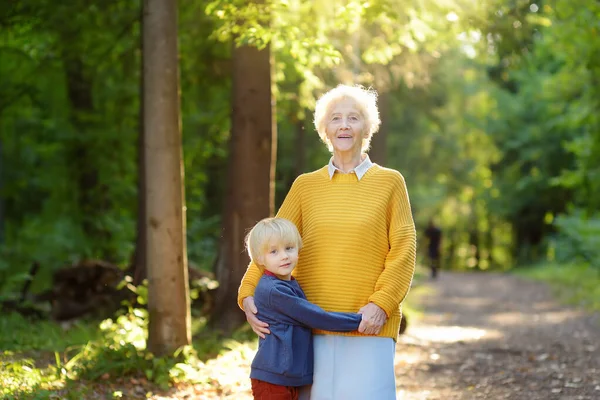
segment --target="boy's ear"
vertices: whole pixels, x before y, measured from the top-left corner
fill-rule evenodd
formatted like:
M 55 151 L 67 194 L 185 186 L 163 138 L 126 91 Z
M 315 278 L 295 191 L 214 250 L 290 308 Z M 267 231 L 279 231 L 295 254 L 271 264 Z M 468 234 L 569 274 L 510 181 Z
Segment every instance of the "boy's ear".
M 256 261 L 261 265 L 264 265 L 264 255 L 260 254 L 262 255 L 260 255 L 256 257 Z

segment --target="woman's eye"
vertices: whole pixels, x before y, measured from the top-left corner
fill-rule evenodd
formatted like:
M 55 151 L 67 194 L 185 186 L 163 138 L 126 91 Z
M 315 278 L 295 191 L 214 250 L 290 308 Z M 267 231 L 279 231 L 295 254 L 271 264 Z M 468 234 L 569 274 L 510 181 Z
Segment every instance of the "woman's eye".
M 359 120 L 358 119 L 358 117 L 354 116 L 350 117 L 350 120 L 355 121 Z
M 332 117 L 331 121 L 336 121 L 340 120 L 340 117 L 339 116 L 335 116 L 333 117 Z

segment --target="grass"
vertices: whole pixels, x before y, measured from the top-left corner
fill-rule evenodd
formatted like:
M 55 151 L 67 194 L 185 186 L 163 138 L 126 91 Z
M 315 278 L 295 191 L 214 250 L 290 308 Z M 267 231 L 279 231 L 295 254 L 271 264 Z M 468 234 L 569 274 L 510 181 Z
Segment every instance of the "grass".
M 536 265 L 526 268 L 522 268 L 515 271 L 517 275 L 532 279 L 543 281 L 549 283 L 559 300 L 564 303 L 580 307 L 592 312 L 600 312 L 600 271 L 584 264 L 554 264 L 549 263 Z
M 152 393 L 172 391 L 176 385 L 189 383 L 198 384 L 202 391 L 227 390 L 223 388 L 246 380 L 246 370 L 238 367 L 238 380 L 230 382 L 239 360 L 250 360 L 256 345 L 256 337 L 250 329 L 242 328 L 230 338 L 223 338 L 205 328 L 204 320 L 196 319 L 194 323 L 195 336 L 193 345 L 183 349 L 174 357 L 156 357 L 145 351 L 144 328 L 148 317 L 142 309 L 133 311 L 113 320 L 76 322 L 72 324 L 61 324 L 50 321 L 29 320 L 15 313 L 0 314 L 0 399 L 70 399 L 123 397 L 123 393 L 129 392 L 130 398 L 151 397 Z
M 93 322 L 79 321 L 72 323 L 67 323 L 61 324 L 51 321 L 41 320 L 33 321 L 22 316 L 16 313 L 3 313 L 0 319 L 0 349 L 12 351 L 31 350 L 55 352 L 56 351 L 63 351 L 72 346 L 81 346 L 92 340 L 99 338 L 99 333 L 98 324 Z
M 49 321 L 40 321 L 30 320 L 15 313 L 5 313 L 0 318 L 0 373 L 0 393 L 3 399 L 19 398 L 16 394 L 25 393 L 38 387 L 54 388 L 61 384 L 63 363 L 69 356 L 73 356 L 84 346 L 91 341 L 97 340 L 99 336 L 99 329 L 90 322 L 79 322 L 71 324 L 61 324 Z

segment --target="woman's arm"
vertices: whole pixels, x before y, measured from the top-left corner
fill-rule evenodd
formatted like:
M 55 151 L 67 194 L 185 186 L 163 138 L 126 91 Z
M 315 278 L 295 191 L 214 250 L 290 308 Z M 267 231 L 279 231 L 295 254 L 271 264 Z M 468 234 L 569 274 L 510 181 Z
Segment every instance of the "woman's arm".
M 407 294 L 411 284 L 414 272 L 416 259 L 416 233 L 411 211 L 409 199 L 404 179 L 400 173 L 396 172 L 393 181 L 394 186 L 388 209 L 389 223 L 388 239 L 390 248 L 384 264 L 384 268 L 375 285 L 375 291 L 369 298 L 369 303 L 362 310 L 364 324 L 361 323 L 361 328 L 373 331 L 381 321 L 381 310 L 385 313 L 386 319 L 397 309 Z

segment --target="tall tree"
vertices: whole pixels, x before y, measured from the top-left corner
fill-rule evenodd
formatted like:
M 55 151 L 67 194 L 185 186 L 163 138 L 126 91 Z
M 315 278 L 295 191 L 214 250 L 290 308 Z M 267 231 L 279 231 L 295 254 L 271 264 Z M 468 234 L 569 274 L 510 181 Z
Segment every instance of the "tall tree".
M 143 21 L 144 117 L 144 155 L 146 183 L 146 256 L 149 285 L 149 349 L 156 354 L 169 354 L 178 348 L 191 342 L 190 307 L 188 292 L 187 261 L 185 234 L 185 216 L 180 118 L 177 33 L 177 3 L 169 0 L 145 0 Z
M 137 190 L 138 194 L 137 201 L 136 239 L 131 268 L 133 272 L 133 281 L 134 285 L 139 285 L 147 277 L 146 246 L 147 240 L 146 236 L 147 232 L 146 219 L 146 198 L 145 194 L 146 188 L 146 184 L 144 154 L 145 149 L 144 132 L 144 64 L 143 62 L 144 58 L 144 37 L 143 33 L 144 19 L 144 8 L 142 3 L 140 9 L 140 39 L 139 44 L 141 57 L 140 68 L 140 86 L 139 90 L 141 102 L 140 102 L 138 124 L 137 161 L 138 173 L 137 180 Z
M 386 91 L 379 92 L 378 101 L 378 108 L 380 113 L 381 125 L 378 133 L 375 134 L 371 143 L 370 157 L 372 161 L 385 166 L 387 165 L 387 139 L 389 132 L 389 126 L 391 117 L 390 113 L 391 101 L 391 94 Z
M 270 48 L 268 44 L 260 49 L 249 45 L 243 45 L 233 48 L 233 80 L 232 125 L 229 147 L 228 177 L 222 221 L 222 238 L 216 270 L 216 275 L 219 282 L 212 322 L 215 327 L 225 332 L 229 332 L 241 325 L 244 320 L 244 315 L 237 306 L 237 289 L 249 262 L 243 243 L 246 230 L 259 220 L 273 213 L 274 203 L 274 175 L 276 148 L 276 129 L 273 116 L 273 100 L 271 82 Z
M 88 238 L 102 244 L 99 253 L 100 257 L 107 259 L 112 258 L 106 246 L 109 241 L 111 233 L 98 222 L 100 215 L 108 211 L 110 204 L 107 194 L 107 188 L 100 182 L 98 166 L 91 162 L 93 150 L 92 145 L 88 139 L 83 133 L 93 125 L 93 116 L 96 112 L 94 107 L 93 84 L 93 74 L 84 62 L 83 54 L 69 47 L 65 47 L 63 51 L 63 60 L 65 67 L 68 97 L 70 102 L 70 120 L 77 134 L 73 136 L 68 153 L 69 160 L 72 165 L 73 180 L 77 183 L 77 199 L 82 218 L 83 231 Z M 66 29 L 64 41 L 70 33 Z
M 4 198 L 0 195 L 0 244 L 1 246 L 4 242 L 5 217 L 4 214 Z M 0 194 L 2 193 L 3 185 L 4 182 L 3 177 L 3 151 L 2 140 L 0 137 Z

